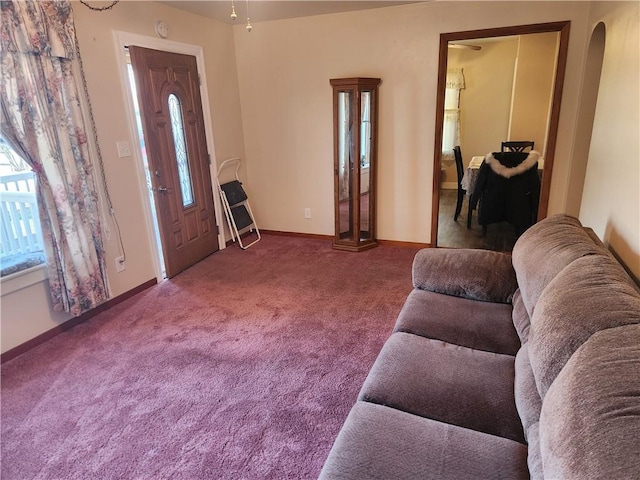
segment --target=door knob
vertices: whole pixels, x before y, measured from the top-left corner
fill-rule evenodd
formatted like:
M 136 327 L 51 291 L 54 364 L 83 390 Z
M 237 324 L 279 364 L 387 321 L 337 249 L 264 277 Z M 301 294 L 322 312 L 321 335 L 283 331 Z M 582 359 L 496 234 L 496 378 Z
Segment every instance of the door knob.
M 159 187 L 155 190 L 160 193 L 168 193 L 172 189 L 162 186 Z

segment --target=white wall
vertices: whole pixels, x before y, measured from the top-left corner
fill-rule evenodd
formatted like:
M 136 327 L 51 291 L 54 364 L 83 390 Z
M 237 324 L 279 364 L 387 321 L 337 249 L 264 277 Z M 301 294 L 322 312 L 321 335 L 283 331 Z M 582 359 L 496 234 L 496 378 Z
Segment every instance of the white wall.
M 587 40 L 598 22 L 604 22 L 606 29 L 605 46 L 603 63 L 581 206 L 579 216 L 581 221 L 592 228 L 628 266 L 636 277 L 640 277 L 640 54 L 640 5 L 636 2 L 599 2 L 592 7 Z
M 574 86 L 579 84 L 585 49 L 584 39 L 589 5 L 585 2 L 456 2 L 422 3 L 332 15 L 258 23 L 249 35 L 240 25 L 234 28 L 250 189 L 256 214 L 261 226 L 268 229 L 333 235 L 333 215 L 331 78 L 358 76 L 381 77 L 378 174 L 378 239 L 426 243 L 430 242 L 434 131 L 439 33 L 566 20 L 572 21 L 563 104 L 561 112 L 549 213 L 563 211 L 579 94 Z M 312 208 L 312 220 L 304 220 L 304 207 Z
M 513 81 L 518 45 L 517 37 L 482 43 L 482 50 L 448 49 L 448 65 L 452 67 L 460 67 L 464 69 L 465 89 L 461 90 L 461 149 L 463 161 L 466 165 L 473 156 L 499 150 L 501 141 L 506 140 L 508 134 Z M 457 186 L 457 173 L 454 162 L 447 170 L 446 181 Z
M 544 156 L 546 152 L 546 143 L 553 92 L 559 40 L 559 34 L 554 32 L 534 35 L 522 35 L 519 40 L 517 67 L 514 82 L 514 91 L 508 140 L 531 140 L 535 142 L 535 149 Z

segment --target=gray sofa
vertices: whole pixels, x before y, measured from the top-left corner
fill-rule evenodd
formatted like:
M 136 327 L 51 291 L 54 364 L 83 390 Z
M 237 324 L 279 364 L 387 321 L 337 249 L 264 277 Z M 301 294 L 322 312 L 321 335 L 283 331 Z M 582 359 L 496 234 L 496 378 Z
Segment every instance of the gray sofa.
M 592 232 L 571 216 L 556 215 L 531 226 L 518 240 L 511 255 L 479 250 L 424 249 L 417 253 L 413 266 L 413 289 L 399 315 L 393 333 L 386 342 L 361 388 L 360 394 L 337 437 L 320 474 L 320 479 L 521 479 L 640 479 L 640 294 L 635 284 Z

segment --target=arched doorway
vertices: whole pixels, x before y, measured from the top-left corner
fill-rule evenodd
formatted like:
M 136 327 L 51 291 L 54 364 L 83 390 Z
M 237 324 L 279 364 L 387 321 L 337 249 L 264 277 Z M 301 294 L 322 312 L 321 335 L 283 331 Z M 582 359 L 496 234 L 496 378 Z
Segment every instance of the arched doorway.
M 584 82 L 576 132 L 576 142 L 570 172 L 567 194 L 566 210 L 569 214 L 577 216 L 579 215 L 586 172 L 595 114 L 605 48 L 606 30 L 605 24 L 601 22 L 596 25 L 592 33 L 588 49 L 584 75 Z

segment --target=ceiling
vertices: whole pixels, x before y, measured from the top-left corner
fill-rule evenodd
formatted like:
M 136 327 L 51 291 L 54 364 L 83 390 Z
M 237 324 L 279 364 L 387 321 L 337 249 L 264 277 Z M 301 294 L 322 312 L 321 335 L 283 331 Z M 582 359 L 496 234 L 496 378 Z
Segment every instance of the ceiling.
M 392 0 L 388 1 L 376 0 L 371 1 L 363 0 L 350 1 L 330 0 L 310 0 L 306 1 L 294 0 L 248 0 L 249 16 L 252 23 L 256 23 L 266 21 L 353 11 L 419 2 L 415 1 Z M 234 0 L 235 10 L 238 18 L 234 22 L 230 17 L 232 0 L 227 0 L 157 0 L 175 8 L 212 18 L 225 23 L 244 23 L 247 17 L 247 0 Z

